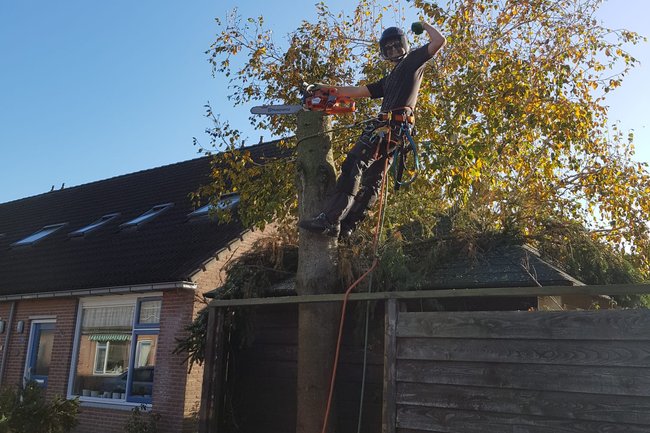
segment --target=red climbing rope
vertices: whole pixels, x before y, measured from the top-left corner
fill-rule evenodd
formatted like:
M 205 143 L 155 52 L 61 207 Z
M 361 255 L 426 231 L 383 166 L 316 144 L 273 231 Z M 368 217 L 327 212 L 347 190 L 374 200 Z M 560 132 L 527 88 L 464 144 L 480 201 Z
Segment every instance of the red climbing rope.
M 380 192 L 378 214 L 379 216 L 375 230 L 373 244 L 373 250 L 374 258 L 371 267 L 364 273 L 345 291 L 342 306 L 337 343 L 336 347 L 328 398 L 321 433 L 326 433 L 331 407 L 341 346 L 346 310 L 348 298 L 352 290 L 357 286 L 369 275 L 373 272 L 379 263 L 377 256 L 377 252 L 379 239 L 379 235 L 383 221 L 382 217 L 384 209 L 384 194 L 386 186 L 386 180 L 388 168 L 388 152 L 391 140 L 390 114 L 388 120 L 388 131 L 386 143 L 386 156 Z M 378 144 L 375 156 L 375 160 L 379 155 L 380 149 Z

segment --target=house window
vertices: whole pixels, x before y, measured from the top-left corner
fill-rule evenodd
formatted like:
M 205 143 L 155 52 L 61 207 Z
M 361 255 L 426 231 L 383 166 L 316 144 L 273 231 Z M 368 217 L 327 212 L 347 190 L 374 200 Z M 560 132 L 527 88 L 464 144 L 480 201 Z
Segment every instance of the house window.
M 127 228 L 133 228 L 138 227 L 143 224 L 151 220 L 173 206 L 172 202 L 155 206 L 143 214 L 127 222 L 123 223 L 120 227 L 124 229 Z
M 147 339 L 142 339 L 137 342 L 135 358 L 134 359 L 134 368 L 138 368 L 145 367 L 149 365 L 153 365 L 153 363 L 150 359 L 154 353 L 151 348 L 155 347 L 154 341 L 151 337 Z
M 145 333 L 138 331 L 135 338 L 136 344 L 136 348 L 132 362 L 132 369 L 133 373 L 128 381 L 128 393 L 130 397 L 130 401 L 139 402 L 150 402 L 152 393 L 155 364 L 156 358 L 157 334 L 149 333 Z
M 43 228 L 27 237 L 20 240 L 12 244 L 12 246 L 24 246 L 33 245 L 38 242 L 42 240 L 48 236 L 52 234 L 64 226 L 66 224 L 56 224 L 43 227 Z
M 120 215 L 118 213 L 108 214 L 103 216 L 99 219 L 88 225 L 81 228 L 70 233 L 69 234 L 70 237 L 77 237 L 84 236 L 89 233 L 99 228 L 115 218 Z
M 94 399 L 109 399 L 113 402 L 151 403 L 160 317 L 161 303 L 160 298 L 129 298 L 126 302 L 115 298 L 110 299 L 104 304 L 98 301 L 81 302 L 75 371 L 70 394 L 94 401 L 100 401 Z
M 139 302 L 138 314 L 138 318 L 136 326 L 141 327 L 145 327 L 149 325 L 156 325 L 160 323 L 161 303 L 159 299 L 144 299 Z
M 223 211 L 232 209 L 240 203 L 240 197 L 238 193 L 231 193 L 222 195 L 216 205 L 210 204 L 205 205 L 197 209 L 188 215 L 191 218 L 196 218 L 201 217 L 208 216 L 211 210 L 223 210 Z
M 113 341 L 97 342 L 96 346 L 95 361 L 95 366 L 93 374 L 98 375 L 114 375 L 122 372 L 126 364 L 125 360 L 128 360 L 129 344 L 130 339 L 125 341 Z
M 106 374 L 106 364 L 107 356 L 106 356 L 108 349 L 108 342 L 104 343 L 97 343 L 96 346 L 95 361 L 95 365 L 94 374 Z

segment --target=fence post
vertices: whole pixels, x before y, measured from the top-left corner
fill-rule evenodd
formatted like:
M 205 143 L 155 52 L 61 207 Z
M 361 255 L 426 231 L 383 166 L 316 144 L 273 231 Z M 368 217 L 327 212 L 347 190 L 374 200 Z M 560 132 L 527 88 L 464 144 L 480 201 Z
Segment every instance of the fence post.
M 396 427 L 396 341 L 397 311 L 397 299 L 389 299 L 386 304 L 385 321 L 384 361 L 383 399 L 382 412 L 382 433 L 395 433 Z
M 199 433 L 217 433 L 221 415 L 221 407 L 223 376 L 224 338 L 225 307 L 220 308 L 208 307 L 208 317 L 203 377 L 201 400 L 199 415 Z

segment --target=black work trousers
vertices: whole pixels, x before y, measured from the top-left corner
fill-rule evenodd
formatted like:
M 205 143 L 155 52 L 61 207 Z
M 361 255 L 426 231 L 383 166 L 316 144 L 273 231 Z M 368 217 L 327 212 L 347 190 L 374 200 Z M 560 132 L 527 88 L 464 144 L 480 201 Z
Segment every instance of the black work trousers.
M 374 120 L 368 124 L 347 156 L 341 167 L 341 173 L 337 181 L 334 194 L 329 198 L 323 212 L 330 223 L 335 224 L 340 222 L 343 228 L 355 228 L 366 216 L 368 211 L 377 200 L 380 190 L 386 166 L 391 164 L 395 149 L 403 142 L 404 134 L 401 123 Z

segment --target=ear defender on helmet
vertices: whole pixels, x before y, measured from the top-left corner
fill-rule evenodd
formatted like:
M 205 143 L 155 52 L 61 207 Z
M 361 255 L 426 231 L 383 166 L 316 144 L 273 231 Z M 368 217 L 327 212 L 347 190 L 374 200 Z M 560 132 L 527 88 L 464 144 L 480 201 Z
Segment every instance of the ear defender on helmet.
M 401 59 L 409 52 L 409 44 L 406 35 L 401 28 L 394 27 L 390 27 L 384 30 L 379 41 L 381 56 L 385 59 L 392 61 L 396 61 Z

